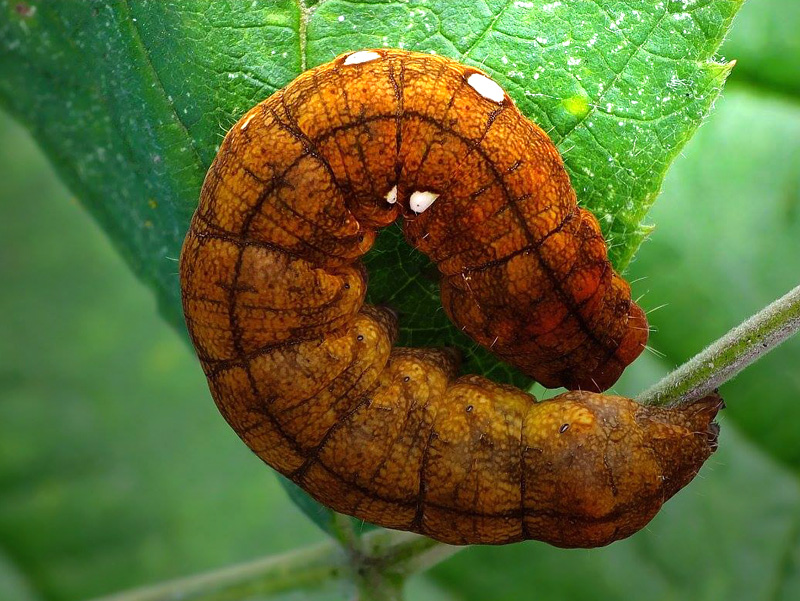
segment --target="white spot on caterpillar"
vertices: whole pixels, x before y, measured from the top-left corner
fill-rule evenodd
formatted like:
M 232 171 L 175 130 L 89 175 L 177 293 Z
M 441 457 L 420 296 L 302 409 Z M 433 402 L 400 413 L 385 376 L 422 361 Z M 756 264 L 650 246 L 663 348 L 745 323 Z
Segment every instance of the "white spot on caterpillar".
M 397 186 L 395 185 L 385 196 L 386 201 L 391 204 L 393 204 L 397 202 Z
M 346 65 L 351 65 L 360 64 L 372 61 L 381 58 L 381 55 L 379 53 L 372 51 L 358 51 L 353 53 L 346 57 L 343 64 Z
M 244 131 L 249 125 L 251 121 L 255 116 L 255 112 L 251 114 L 250 114 L 242 124 L 240 127 L 240 130 Z
M 439 196 L 439 194 L 428 191 L 415 191 L 410 195 L 409 203 L 411 210 L 418 214 L 423 212 L 428 209 Z
M 502 103 L 505 96 L 503 89 L 495 82 L 484 75 L 479 73 L 473 73 L 468 77 L 467 82 L 478 94 L 485 98 L 498 103 Z

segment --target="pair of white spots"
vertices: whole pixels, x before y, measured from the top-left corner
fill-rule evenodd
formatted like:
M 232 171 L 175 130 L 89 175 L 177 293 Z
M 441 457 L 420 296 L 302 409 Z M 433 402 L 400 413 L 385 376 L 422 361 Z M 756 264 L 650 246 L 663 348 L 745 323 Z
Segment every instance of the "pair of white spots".
M 505 100 L 505 94 L 502 88 L 495 82 L 481 73 L 471 73 L 467 79 L 467 83 L 479 94 L 483 97 L 494 102 L 501 103 Z M 439 194 L 428 191 L 415 191 L 409 196 L 409 208 L 418 215 L 428 209 L 438 198 Z M 356 65 L 370 62 L 382 58 L 379 52 L 364 50 L 355 52 L 347 56 L 343 62 L 344 66 Z M 386 202 L 393 204 L 397 202 L 397 186 L 394 186 L 385 196 Z
M 428 209 L 439 196 L 439 194 L 428 191 L 414 191 L 409 198 L 409 206 L 412 211 L 419 214 Z M 386 201 L 391 204 L 397 203 L 397 186 L 395 185 L 385 196 Z
M 502 88 L 495 82 L 483 74 L 479 73 L 472 73 L 467 78 L 467 83 L 482 97 L 497 103 L 502 103 L 505 98 L 505 94 Z M 365 50 L 354 52 L 346 57 L 343 64 L 345 66 L 361 64 L 373 61 L 381 58 L 381 54 L 374 51 Z

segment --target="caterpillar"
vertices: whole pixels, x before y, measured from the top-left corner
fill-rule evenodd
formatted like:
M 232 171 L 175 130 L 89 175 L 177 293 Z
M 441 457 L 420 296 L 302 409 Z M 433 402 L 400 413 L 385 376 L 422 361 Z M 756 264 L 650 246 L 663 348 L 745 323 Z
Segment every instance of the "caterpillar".
M 251 450 L 326 506 L 382 526 L 418 532 L 450 544 L 500 544 L 535 538 L 562 547 L 595 547 L 626 537 L 645 526 L 668 498 L 689 482 L 716 447 L 718 428 L 713 421 L 722 401 L 716 394 L 676 409 L 645 407 L 623 397 L 601 394 L 642 351 L 649 332 L 644 312 L 631 300 L 629 285 L 612 270 L 597 219 L 578 205 L 560 155 L 544 131 L 523 116 L 500 86 L 479 70 L 444 57 L 392 49 L 354 51 L 307 72 L 247 112 L 227 134 L 208 172 L 180 257 L 183 308 L 189 332 L 219 411 Z M 449 318 L 483 346 L 549 388 L 561 386 L 574 390 L 543 402 L 520 390 L 476 375 L 459 375 L 458 352 L 448 348 L 394 348 L 398 317 L 390 307 L 365 305 L 366 275 L 360 259 L 370 248 L 378 230 L 401 217 L 407 241 L 432 259 L 441 274 L 441 301 Z

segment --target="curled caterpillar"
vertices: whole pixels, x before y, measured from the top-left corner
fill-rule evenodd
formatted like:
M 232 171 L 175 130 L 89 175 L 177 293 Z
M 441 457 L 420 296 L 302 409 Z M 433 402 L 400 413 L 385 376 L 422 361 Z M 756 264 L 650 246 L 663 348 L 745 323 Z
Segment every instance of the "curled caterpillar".
M 245 114 L 226 136 L 210 169 L 181 254 L 180 268 L 185 318 L 214 399 L 226 420 L 257 455 L 331 508 L 386 527 L 418 532 L 448 543 L 505 543 L 534 538 L 565 547 L 598 547 L 642 529 L 668 498 L 691 480 L 716 447 L 717 428 L 713 421 L 721 402 L 716 394 L 675 410 L 644 407 L 622 397 L 596 394 L 612 385 L 645 344 L 649 327 L 641 309 L 631 301 L 629 286 L 612 270 L 597 220 L 579 207 L 561 158 L 546 134 L 523 116 L 500 87 L 479 70 L 442 57 L 381 48 L 350 53 L 307 72 Z M 433 260 L 441 273 L 441 299 L 448 316 L 476 341 L 546 386 L 579 389 L 540 403 L 526 392 L 473 375 L 459 376 L 457 353 L 450 349 L 393 348 L 398 318 L 390 308 L 365 305 L 366 275 L 360 260 L 373 244 L 377 230 L 403 216 L 407 240 Z

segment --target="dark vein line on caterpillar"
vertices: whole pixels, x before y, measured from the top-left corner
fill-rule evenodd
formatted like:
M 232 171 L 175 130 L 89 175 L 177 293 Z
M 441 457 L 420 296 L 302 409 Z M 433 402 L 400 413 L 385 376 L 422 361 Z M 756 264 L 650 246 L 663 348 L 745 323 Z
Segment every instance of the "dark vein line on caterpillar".
M 402 168 L 399 158 L 402 145 L 402 129 L 404 105 L 404 89 L 405 63 L 401 61 L 400 68 L 399 80 L 395 79 L 393 62 L 389 64 L 389 76 L 390 82 L 393 88 L 397 104 L 395 116 L 395 125 L 396 129 L 395 136 L 395 156 L 394 179 L 396 183 L 399 180 Z
M 373 176 L 369 168 L 358 130 L 365 128 L 366 121 L 365 108 L 363 106 L 357 117 L 354 117 L 353 112 L 350 106 L 348 90 L 346 86 L 342 86 L 341 92 L 344 99 L 346 110 L 353 120 L 351 123 L 351 129 L 356 129 L 353 138 L 355 143 L 357 154 L 362 166 L 362 171 L 366 176 L 373 199 L 378 197 Z
M 340 300 L 340 295 L 338 295 L 322 305 L 306 307 L 279 307 L 268 305 L 260 305 L 248 303 L 239 303 L 239 307 L 243 309 L 267 311 L 271 313 L 288 313 L 295 314 L 299 316 L 313 316 L 331 305 L 336 304 L 332 301 Z M 206 302 L 212 305 L 219 306 L 227 306 L 226 302 L 222 300 L 210 298 L 198 295 L 188 294 L 184 296 L 187 300 L 199 302 Z M 255 292 L 255 289 L 250 289 L 249 292 Z M 240 287 L 239 290 L 244 290 Z
M 359 396 L 357 402 L 351 410 L 339 417 L 333 425 L 327 431 L 318 445 L 314 447 L 306 457 L 304 462 L 299 468 L 288 475 L 291 480 L 300 484 L 308 471 L 313 464 L 320 461 L 320 453 L 322 452 L 332 436 L 341 428 L 349 422 L 362 407 L 371 403 L 371 399 L 374 389 L 371 389 Z
M 401 424 L 391 442 L 387 447 L 382 457 L 377 463 L 368 479 L 369 483 L 374 483 L 379 473 L 386 465 L 398 440 L 406 433 L 406 428 L 409 422 L 411 415 L 416 409 L 416 399 L 412 397 L 412 402 L 407 404 L 405 415 Z M 421 411 L 424 413 L 428 406 L 429 400 L 427 399 Z M 356 511 L 361 507 L 361 501 L 356 506 Z
M 423 451 L 417 480 L 419 484 L 418 493 L 414 501 L 416 509 L 414 517 L 411 524 L 411 528 L 421 528 L 424 517 L 425 498 L 428 484 L 425 477 L 429 456 L 429 451 L 432 443 L 438 436 L 435 430 L 436 418 L 435 415 L 431 421 L 431 429 L 425 444 Z
M 349 400 L 350 393 L 357 389 L 369 371 L 367 370 L 360 372 L 349 386 L 330 402 L 330 407 L 336 410 L 341 402 Z M 322 437 L 319 443 L 312 445 L 305 445 L 306 452 L 318 453 L 322 450 L 320 447 L 330 434 L 332 436 L 332 429 L 341 419 L 342 415 L 338 415 L 333 425 Z M 370 395 L 377 385 L 375 380 L 355 399 L 357 400 Z M 349 373 L 351 368 L 357 365 L 357 360 L 354 356 L 353 360 L 341 373 Z M 287 413 L 301 404 L 295 405 L 285 409 Z M 345 415 L 351 411 L 355 410 L 355 408 L 350 408 L 342 414 Z M 307 461 L 311 458 L 307 455 L 305 455 Z
M 342 149 L 340 140 L 336 137 L 336 133 L 331 133 L 334 138 L 335 145 L 339 152 L 340 160 L 344 168 L 345 174 L 347 178 L 347 184 L 346 188 L 350 193 L 345 196 L 344 202 L 347 205 L 354 189 L 352 178 L 349 168 L 348 161 L 346 162 L 344 150 Z M 335 121 L 331 114 L 331 110 L 323 95 L 321 95 L 322 100 L 321 104 L 329 123 L 334 123 Z M 321 90 L 316 71 L 312 71 L 312 80 L 317 91 Z M 328 136 L 316 136 L 314 143 L 317 145 L 326 140 Z
M 338 179 L 329 161 L 319 150 L 316 142 L 310 139 L 302 130 L 286 104 L 285 98 L 285 94 L 281 93 L 280 99 L 288 124 L 284 123 L 273 110 L 273 114 L 279 127 L 283 128 L 300 141 L 309 154 L 319 161 L 324 167 L 328 173 L 332 181 L 344 200 L 346 200 L 349 191 L 344 188 Z
M 426 161 L 435 142 L 437 141 L 436 136 L 430 136 L 427 141 L 425 149 L 414 173 L 412 185 L 405 184 L 409 190 L 418 190 L 418 181 L 419 175 Z M 465 80 L 461 79 L 459 85 L 452 93 L 445 107 L 444 114 L 438 120 L 441 124 L 445 124 L 449 113 L 453 106 L 457 96 L 462 90 Z M 433 95 L 429 95 L 428 102 L 426 109 L 426 114 L 430 109 L 433 100 Z M 444 69 L 442 69 L 439 74 L 434 85 L 438 84 Z M 440 127 L 440 131 L 447 131 L 446 128 Z M 400 154 L 404 156 L 401 148 Z

